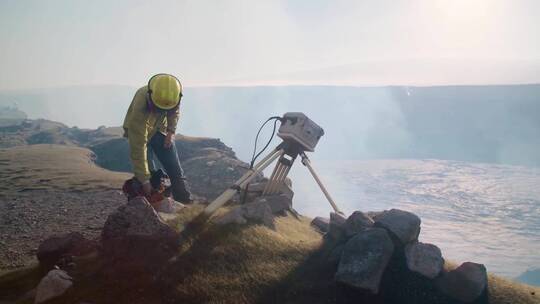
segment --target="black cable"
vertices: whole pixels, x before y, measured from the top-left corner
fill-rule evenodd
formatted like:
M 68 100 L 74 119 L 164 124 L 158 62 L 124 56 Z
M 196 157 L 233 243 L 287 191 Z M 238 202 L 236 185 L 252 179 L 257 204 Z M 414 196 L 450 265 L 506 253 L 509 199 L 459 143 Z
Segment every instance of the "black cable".
M 281 117 L 277 116 L 273 116 L 273 117 L 268 118 L 261 126 L 258 131 L 255 139 L 253 152 L 252 157 L 250 164 L 250 169 L 252 169 L 255 162 L 258 157 L 264 152 L 271 142 L 274 137 L 276 128 L 277 121 L 281 121 Z M 274 124 L 272 134 L 269 140 L 263 149 L 256 155 L 256 149 L 259 135 L 262 130 L 267 123 L 271 121 L 272 120 L 274 120 Z
M 277 121 L 281 121 L 281 117 L 277 116 L 274 116 L 269 118 L 263 123 L 259 129 L 255 138 L 254 147 L 249 170 L 253 169 L 254 164 L 256 160 L 267 148 L 270 144 L 274 137 L 276 129 Z M 270 138 L 266 144 L 260 152 L 256 154 L 258 138 L 260 134 L 260 133 L 266 124 L 272 120 L 274 120 L 274 122 L 272 134 Z M 242 201 L 242 204 L 245 204 L 246 201 L 249 184 L 247 184 L 244 190 Z

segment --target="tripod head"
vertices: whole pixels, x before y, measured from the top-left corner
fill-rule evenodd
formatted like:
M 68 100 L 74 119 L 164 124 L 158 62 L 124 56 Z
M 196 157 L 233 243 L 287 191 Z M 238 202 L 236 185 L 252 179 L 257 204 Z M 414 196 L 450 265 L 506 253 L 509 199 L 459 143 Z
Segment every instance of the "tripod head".
M 303 151 L 313 152 L 319 140 L 324 134 L 324 130 L 304 114 L 300 112 L 289 112 L 284 114 L 281 120 L 281 124 L 277 134 L 285 142 L 291 144 L 295 143 L 300 145 Z

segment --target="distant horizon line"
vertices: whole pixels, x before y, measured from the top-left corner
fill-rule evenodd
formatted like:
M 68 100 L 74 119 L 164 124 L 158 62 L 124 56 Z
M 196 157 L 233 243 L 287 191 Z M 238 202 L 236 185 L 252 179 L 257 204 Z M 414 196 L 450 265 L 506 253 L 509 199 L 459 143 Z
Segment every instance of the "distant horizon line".
M 329 87 L 352 88 L 373 88 L 396 87 L 421 88 L 448 87 L 485 87 L 508 86 L 536 86 L 540 85 L 540 82 L 531 82 L 529 83 L 516 83 L 474 84 L 451 84 L 415 85 L 394 84 L 374 85 L 333 84 L 262 84 L 217 84 L 185 85 L 184 88 L 262 88 L 266 87 L 270 88 L 275 87 Z M 137 89 L 139 86 L 123 84 L 75 84 L 73 85 L 67 85 L 25 88 L 0 89 L 0 93 L 13 92 L 29 91 L 52 90 L 59 89 L 82 88 L 109 87 L 123 87 Z

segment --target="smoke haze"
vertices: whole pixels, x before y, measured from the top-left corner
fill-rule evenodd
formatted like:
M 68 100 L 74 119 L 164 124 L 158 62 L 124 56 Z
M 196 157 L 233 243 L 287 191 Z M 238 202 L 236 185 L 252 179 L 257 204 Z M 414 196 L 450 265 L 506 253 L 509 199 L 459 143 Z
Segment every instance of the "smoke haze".
M 436 87 L 356 87 L 322 86 L 226 87 L 209 87 L 187 88 L 182 102 L 179 132 L 188 135 L 220 138 L 234 149 L 240 158 L 246 161 L 251 157 L 254 136 L 260 124 L 269 117 L 293 111 L 303 112 L 324 128 L 325 133 L 314 154 L 315 159 L 340 160 L 386 158 L 430 158 L 538 166 L 540 162 L 540 85 L 523 85 L 519 86 L 458 86 Z M 16 104 L 32 118 L 45 118 L 84 128 L 95 128 L 101 125 L 120 126 L 136 87 L 103 86 L 99 87 L 75 87 L 0 93 L 0 105 Z M 268 126 L 261 135 L 259 147 L 266 142 L 272 127 Z

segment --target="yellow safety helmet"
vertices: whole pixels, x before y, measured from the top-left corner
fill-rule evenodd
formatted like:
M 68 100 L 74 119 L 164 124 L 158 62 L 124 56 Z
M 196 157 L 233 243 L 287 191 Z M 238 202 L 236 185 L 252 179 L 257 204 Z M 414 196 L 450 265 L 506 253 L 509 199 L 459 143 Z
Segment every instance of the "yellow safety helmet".
M 176 107 L 179 103 L 182 96 L 182 86 L 179 80 L 175 76 L 168 74 L 157 74 L 150 78 L 148 85 L 148 92 L 150 99 L 157 108 L 164 110 L 170 110 Z

